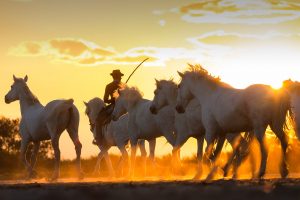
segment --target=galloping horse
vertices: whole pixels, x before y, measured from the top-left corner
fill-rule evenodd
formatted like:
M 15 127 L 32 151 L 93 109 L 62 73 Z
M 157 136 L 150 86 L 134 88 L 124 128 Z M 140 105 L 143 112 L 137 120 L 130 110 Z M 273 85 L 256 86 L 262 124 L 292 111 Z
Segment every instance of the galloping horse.
M 178 87 L 179 89 L 177 99 L 177 104 L 176 108 L 179 113 L 184 113 L 187 105 L 194 97 L 198 99 L 202 109 L 202 121 L 206 131 L 205 135 L 208 146 L 205 151 L 209 154 L 212 150 L 212 141 L 220 134 L 232 132 L 235 133 L 253 131 L 260 145 L 261 157 L 260 169 L 258 176 L 263 177 L 265 173 L 267 157 L 267 151 L 263 140 L 268 124 L 272 130 L 281 142 L 283 157 L 281 163 L 280 172 L 282 177 L 288 176 L 288 170 L 286 160 L 286 155 L 287 143 L 286 136 L 284 131 L 286 119 L 286 115 L 290 106 L 289 97 L 285 90 L 280 90 L 276 91 L 269 86 L 260 84 L 251 85 L 245 89 L 236 89 L 222 82 L 217 78 L 210 75 L 205 69 L 200 66 L 191 66 L 189 71 L 183 73 L 178 72 L 182 79 Z
M 120 116 L 128 112 L 129 116 L 128 127 L 129 131 L 129 135 L 131 146 L 131 161 L 132 173 L 134 169 L 136 152 L 136 147 L 138 139 L 149 140 L 150 158 L 153 164 L 154 159 L 154 155 L 156 140 L 157 137 L 164 136 L 173 147 L 175 142 L 174 127 L 174 114 L 171 108 L 167 107 L 160 112 L 159 115 L 152 115 L 149 110 L 151 104 L 150 100 L 143 99 L 142 95 L 138 89 L 134 87 L 126 87 L 119 91 L 119 96 L 116 100 L 116 104 L 114 110 L 112 114 L 113 120 L 117 120 Z
M 73 103 L 73 99 L 63 100 L 54 100 L 50 102 L 45 106 L 42 105 L 37 98 L 30 90 L 26 83 L 29 77 L 21 78 L 17 78 L 13 75 L 14 82 L 11 87 L 11 90 L 5 95 L 5 101 L 7 104 L 19 100 L 21 112 L 20 130 L 21 140 L 20 157 L 27 170 L 29 179 L 35 176 L 34 166 L 41 141 L 51 139 L 52 146 L 54 150 L 55 160 L 55 168 L 51 180 L 56 180 L 59 176 L 60 159 L 59 140 L 61 133 L 66 129 L 69 135 L 75 146 L 76 153 L 77 157 L 76 156 L 77 169 L 79 178 L 83 177 L 80 160 L 82 146 L 79 140 L 78 132 L 79 120 L 79 114 L 78 110 Z M 29 142 L 34 142 L 34 147 L 31 158 L 31 163 L 28 162 L 26 158 L 26 152 Z
M 117 146 L 120 151 L 122 155 L 119 163 L 118 170 L 119 168 L 123 169 L 124 162 L 127 161 L 128 155 L 126 148 L 129 140 L 128 121 L 128 114 L 123 115 L 116 121 L 112 121 L 105 125 L 99 124 L 98 119 L 100 113 L 105 109 L 105 105 L 102 99 L 96 97 L 87 102 L 84 102 L 86 108 L 85 112 L 89 119 L 91 132 L 92 132 L 97 145 L 100 151 L 97 162 L 94 172 L 100 169 L 99 168 L 101 159 L 104 157 L 110 172 L 110 175 L 113 176 L 114 175 L 114 171 L 108 154 L 108 150 L 113 146 Z M 145 144 L 144 140 L 140 140 L 138 143 L 141 152 L 141 156 L 144 157 L 147 155 L 145 148 Z
M 156 80 L 156 88 L 154 92 L 155 95 L 151 105 L 150 110 L 153 114 L 157 114 L 160 110 L 166 106 L 171 105 L 174 109 L 175 114 L 176 140 L 174 150 L 175 151 L 181 148 L 182 145 L 191 137 L 196 138 L 198 147 L 197 150 L 198 168 L 197 173 L 194 179 L 201 177 L 202 168 L 202 164 L 203 144 L 205 134 L 205 130 L 202 123 L 201 114 L 201 107 L 197 99 L 192 99 L 187 106 L 185 113 L 180 114 L 176 113 L 175 109 L 178 92 L 178 87 L 176 83 L 172 80 Z M 225 175 L 232 161 L 233 162 L 234 170 L 234 178 L 236 175 L 237 169 L 241 162 L 247 155 L 247 148 L 249 144 L 245 142 L 245 139 L 240 134 L 228 133 L 225 137 L 230 144 L 233 148 L 234 152 L 232 155 L 232 159 L 229 159 L 228 163 L 225 167 L 224 171 Z M 214 152 L 212 160 L 216 158 L 222 148 L 224 142 L 218 140 L 217 147 Z M 240 146 L 235 144 L 236 140 L 240 140 Z

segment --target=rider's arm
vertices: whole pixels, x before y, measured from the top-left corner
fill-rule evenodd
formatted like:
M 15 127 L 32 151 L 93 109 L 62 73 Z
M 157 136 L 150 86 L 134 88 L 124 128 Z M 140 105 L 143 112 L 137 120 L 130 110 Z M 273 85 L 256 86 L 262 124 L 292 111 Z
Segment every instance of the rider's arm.
M 106 86 L 104 95 L 103 99 L 104 103 L 110 103 L 111 102 L 109 98 L 109 90 L 108 86 Z
M 109 98 L 110 93 L 109 88 L 110 87 L 106 86 L 105 91 L 104 98 L 103 98 L 105 103 L 109 104 L 113 102 L 113 101 L 114 100 L 110 99 Z

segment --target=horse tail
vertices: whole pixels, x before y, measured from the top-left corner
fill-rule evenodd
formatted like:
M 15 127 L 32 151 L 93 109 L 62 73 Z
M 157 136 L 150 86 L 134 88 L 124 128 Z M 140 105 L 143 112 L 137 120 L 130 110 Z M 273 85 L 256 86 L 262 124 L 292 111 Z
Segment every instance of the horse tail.
M 73 126 L 74 129 L 77 129 L 78 132 L 79 121 L 80 115 L 79 117 L 79 112 L 76 106 L 73 104 L 74 100 L 73 99 L 69 99 L 64 103 L 66 107 L 65 106 L 66 111 L 67 109 L 69 113 L 69 120 L 67 124 L 67 127 L 69 127 Z
M 54 119 L 58 117 L 60 113 L 70 110 L 71 110 L 73 105 L 74 101 L 73 99 L 68 99 L 66 100 L 61 100 L 61 102 L 59 102 L 59 104 L 54 107 L 48 115 L 47 119 L 54 118 Z
M 275 113 L 274 111 L 273 115 L 272 124 L 274 128 L 278 130 L 282 130 L 285 133 L 289 130 L 288 123 L 287 124 L 288 118 L 288 113 L 291 113 L 291 109 L 290 100 L 289 96 L 287 92 L 283 90 L 280 90 L 279 94 L 278 92 L 278 97 L 276 107 Z

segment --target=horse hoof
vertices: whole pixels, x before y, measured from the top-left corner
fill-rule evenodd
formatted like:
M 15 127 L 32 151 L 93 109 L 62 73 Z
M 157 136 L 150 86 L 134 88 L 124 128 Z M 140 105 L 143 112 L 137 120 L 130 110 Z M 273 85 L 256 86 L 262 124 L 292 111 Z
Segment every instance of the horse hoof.
M 228 175 L 228 173 L 229 172 L 225 171 L 224 170 L 223 177 L 227 177 Z
M 265 174 L 265 172 L 260 172 L 258 176 L 259 179 L 263 179 Z
M 33 170 L 29 173 L 28 178 L 29 179 L 33 179 L 37 178 L 37 172 L 34 170 Z
M 287 168 L 282 168 L 280 171 L 281 176 L 282 178 L 286 178 L 287 177 L 289 172 Z
M 80 172 L 78 176 L 79 181 L 80 180 L 83 180 L 85 176 L 86 175 L 82 172 Z
M 47 181 L 50 182 L 56 182 L 58 179 L 59 175 L 55 173 L 51 176 L 53 177 L 48 178 Z
M 196 174 L 192 179 L 192 180 L 196 180 L 195 181 L 200 179 L 201 175 L 202 174 Z
M 232 179 L 235 180 L 238 178 L 237 175 L 238 174 L 233 174 L 233 175 Z

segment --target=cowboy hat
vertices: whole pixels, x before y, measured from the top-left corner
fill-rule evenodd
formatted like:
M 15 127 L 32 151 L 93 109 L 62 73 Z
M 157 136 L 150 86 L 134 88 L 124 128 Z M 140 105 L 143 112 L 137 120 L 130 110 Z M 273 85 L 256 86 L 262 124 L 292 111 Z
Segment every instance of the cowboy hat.
M 117 70 L 113 70 L 112 73 L 109 74 L 112 76 L 122 76 L 125 74 L 121 73 L 121 72 L 118 68 Z

